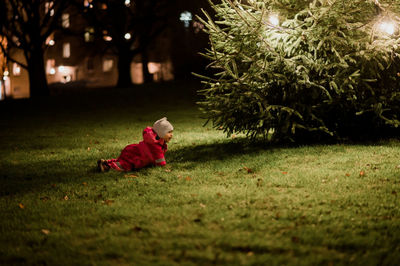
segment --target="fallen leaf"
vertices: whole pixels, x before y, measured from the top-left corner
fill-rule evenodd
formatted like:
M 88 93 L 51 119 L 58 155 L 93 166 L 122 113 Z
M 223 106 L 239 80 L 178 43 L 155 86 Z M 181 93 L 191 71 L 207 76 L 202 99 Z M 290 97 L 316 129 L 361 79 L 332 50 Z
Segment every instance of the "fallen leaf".
M 137 178 L 138 176 L 134 174 L 127 174 L 123 176 L 126 178 Z
M 400 169 L 400 165 L 398 165 L 394 168 L 399 169 Z
M 171 170 L 169 169 L 165 169 L 165 172 L 171 172 Z
M 46 196 L 42 197 L 41 196 L 40 200 L 45 201 L 43 202 L 50 200 L 50 198 Z
M 189 176 L 188 175 L 185 179 L 186 181 L 190 181 L 192 178 Z
M 201 203 L 200 202 L 200 207 L 205 208 L 207 206 L 205 205 Z
M 89 147 L 88 146 L 87 151 L 90 151 L 92 149 Z
M 253 170 L 245 166 L 242 168 L 244 169 L 249 173 L 253 173 Z
M 216 195 L 219 197 L 222 197 L 222 194 L 218 192 Z
M 250 251 L 247 253 L 247 257 L 248 255 L 249 257 L 254 255 L 254 252 Z
M 348 173 L 344 174 L 348 177 L 351 175 Z
M 236 134 L 232 134 L 231 137 L 233 139 L 234 139 L 238 136 Z
M 26 207 L 21 203 L 19 203 L 19 208 L 24 209 Z
M 288 172 L 284 171 L 283 170 L 282 174 L 288 174 Z
M 103 203 L 109 206 L 114 203 L 114 200 L 107 200 L 103 201 Z
M 87 182 L 83 182 L 82 185 L 87 186 Z
M 360 171 L 359 176 L 361 177 L 365 176 L 365 172 L 364 171 Z
M 42 229 L 41 232 L 46 235 L 47 235 L 51 232 L 47 229 Z
M 69 200 L 69 199 L 68 195 L 65 195 L 64 198 L 64 200 Z

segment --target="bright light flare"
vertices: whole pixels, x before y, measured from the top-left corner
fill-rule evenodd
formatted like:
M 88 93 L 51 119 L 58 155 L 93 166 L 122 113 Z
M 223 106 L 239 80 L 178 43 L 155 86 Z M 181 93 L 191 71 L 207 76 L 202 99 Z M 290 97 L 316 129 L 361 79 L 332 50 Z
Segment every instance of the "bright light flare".
M 269 23 L 273 25 L 274 26 L 278 26 L 279 24 L 279 17 L 277 15 L 273 14 L 274 15 L 270 15 L 269 18 Z
M 385 22 L 381 22 L 378 26 L 378 29 L 383 32 L 389 35 L 393 35 L 395 33 L 396 27 L 395 23 L 393 22 L 387 21 L 383 21 Z
M 126 33 L 124 36 L 124 37 L 126 40 L 130 40 L 131 38 L 131 34 L 130 33 Z

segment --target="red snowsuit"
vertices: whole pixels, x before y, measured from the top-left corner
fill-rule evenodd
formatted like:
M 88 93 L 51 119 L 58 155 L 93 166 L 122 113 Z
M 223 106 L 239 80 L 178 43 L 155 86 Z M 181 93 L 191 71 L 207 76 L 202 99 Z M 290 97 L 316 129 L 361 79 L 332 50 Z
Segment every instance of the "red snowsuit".
M 160 166 L 166 165 L 166 163 L 164 155 L 167 150 L 167 145 L 163 139 L 159 138 L 155 132 L 152 127 L 148 127 L 143 130 L 143 140 L 138 144 L 131 144 L 125 147 L 122 151 L 118 159 L 113 159 L 107 160 L 107 164 L 112 168 L 119 171 L 129 171 L 151 165 Z

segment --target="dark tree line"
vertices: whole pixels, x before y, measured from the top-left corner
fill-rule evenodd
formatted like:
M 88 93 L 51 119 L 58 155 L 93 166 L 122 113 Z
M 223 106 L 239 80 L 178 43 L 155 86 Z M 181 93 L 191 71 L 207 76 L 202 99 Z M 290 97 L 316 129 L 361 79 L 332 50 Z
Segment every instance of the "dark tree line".
M 117 56 L 118 60 L 117 66 L 119 75 L 117 86 L 131 86 L 130 65 L 134 56 L 140 54 L 143 65 L 144 82 L 150 82 L 152 78 L 147 67 L 148 59 L 148 46 L 158 35 L 171 26 L 171 14 L 175 14 L 173 11 L 175 0 L 144 0 L 132 1 L 98 0 L 90 1 L 90 8 L 84 7 L 83 1 L 59 0 L 50 1 L 40 0 L 1 0 L 0 5 L 0 35 L 8 38 L 7 46 L 0 44 L 1 49 L 9 61 L 16 62 L 28 71 L 31 97 L 49 95 L 49 89 L 46 78 L 44 58 L 47 38 L 56 31 L 66 31 L 61 26 L 61 17 L 63 12 L 74 10 L 84 17 L 87 23 L 95 29 L 95 42 L 101 42 Z M 25 61 L 18 60 L 14 55 L 17 50 L 23 51 Z M 104 33 L 111 37 L 110 41 L 104 42 L 103 38 Z M 130 38 L 126 38 L 126 33 L 130 33 Z M 75 34 L 84 34 L 76 32 Z
M 7 37 L 7 48 L 0 42 L 0 47 L 8 60 L 16 62 L 24 68 L 28 70 L 31 97 L 43 96 L 49 93 L 45 70 L 44 55 L 46 39 L 56 30 L 60 27 L 58 23 L 62 13 L 71 1 L 67 0 L 60 0 L 48 2 L 41 0 L 2 0 L 0 3 L 0 35 Z M 22 50 L 26 61 L 22 62 L 15 57 L 13 50 Z

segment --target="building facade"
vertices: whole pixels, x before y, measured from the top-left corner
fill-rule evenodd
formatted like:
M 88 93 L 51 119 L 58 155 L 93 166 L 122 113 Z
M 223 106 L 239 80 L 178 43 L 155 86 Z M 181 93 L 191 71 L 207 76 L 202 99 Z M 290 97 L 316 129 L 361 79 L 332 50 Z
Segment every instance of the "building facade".
M 94 87 L 109 87 L 117 85 L 118 71 L 117 67 L 118 57 L 107 47 L 106 43 L 111 37 L 104 34 L 104 43 L 96 42 L 94 36 L 94 28 L 89 26 L 85 21 L 83 14 L 73 15 L 66 10 L 61 17 L 60 23 L 63 30 L 56 31 L 47 39 L 44 58 L 45 62 L 47 80 L 50 88 L 67 88 L 71 86 Z M 148 69 L 155 82 L 174 80 L 174 71 L 171 56 L 171 30 L 166 30 L 153 41 L 148 50 Z M 29 98 L 29 78 L 27 70 L 14 61 L 6 60 L 0 49 L 0 99 L 11 98 Z M 130 72 L 132 83 L 137 84 L 143 83 L 142 61 L 139 54 L 132 59 Z M 22 50 L 11 50 L 10 53 L 15 61 L 25 63 Z M 92 0 L 81 3 L 86 7 L 90 8 Z M 44 7 L 51 8 L 51 4 Z M 128 33 L 124 38 L 129 38 Z

